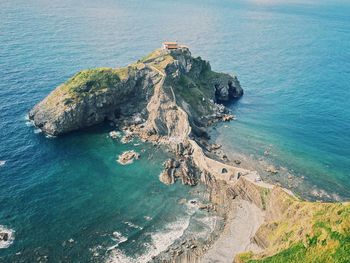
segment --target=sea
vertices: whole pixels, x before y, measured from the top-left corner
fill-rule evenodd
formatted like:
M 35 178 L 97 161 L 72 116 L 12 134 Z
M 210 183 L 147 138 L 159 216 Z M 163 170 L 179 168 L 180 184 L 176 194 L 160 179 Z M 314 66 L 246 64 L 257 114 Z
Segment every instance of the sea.
M 183 235 L 205 239 L 222 220 L 219 216 L 198 210 L 195 203 L 207 201 L 204 186 L 190 187 L 177 183 L 168 187 L 158 180 L 163 163 L 170 155 L 166 149 L 134 140 L 126 145 L 110 137 L 108 133 L 116 128 L 107 123 L 55 138 L 46 136 L 33 126 L 27 117 L 28 111 L 55 88 L 79 70 L 97 67 L 120 67 L 136 61 L 160 46 L 163 41 L 177 41 L 190 47 L 192 54 L 210 61 L 213 70 L 237 75 L 244 90 L 244 97 L 226 106 L 236 115 L 236 121 L 216 125 L 211 131 L 212 140 L 221 143 L 230 156 L 241 160 L 241 166 L 258 170 L 265 180 L 278 183 L 293 190 L 295 194 L 305 199 L 330 201 L 350 200 L 350 1 L 331 0 L 177 0 L 100 0 L 0 0 L 0 230 L 10 233 L 10 239 L 0 247 L 0 262 L 146 262 L 166 249 Z M 142 158 L 124 166 L 115 161 L 120 153 L 132 149 L 140 153 Z M 275 175 L 268 171 L 271 165 L 278 171 Z

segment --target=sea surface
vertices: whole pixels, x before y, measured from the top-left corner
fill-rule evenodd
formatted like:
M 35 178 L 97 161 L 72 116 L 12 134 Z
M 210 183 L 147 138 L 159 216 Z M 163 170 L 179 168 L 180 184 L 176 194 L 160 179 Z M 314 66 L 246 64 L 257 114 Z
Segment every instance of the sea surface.
M 136 141 L 125 145 L 107 135 L 113 128 L 106 124 L 57 138 L 47 138 L 26 119 L 28 111 L 58 85 L 80 70 L 87 68 L 124 66 L 144 56 L 167 40 L 176 40 L 189 46 L 194 55 L 210 60 L 213 70 L 237 74 L 245 93 L 242 98 L 229 106 L 237 117 L 237 121 L 216 126 L 211 136 L 221 142 L 226 150 L 242 159 L 242 166 L 253 166 L 261 170 L 265 179 L 279 181 L 286 186 L 291 186 L 296 193 L 311 199 L 342 200 L 350 197 L 350 1 L 292 0 L 249 0 L 245 1 L 183 0 L 176 1 L 164 0 L 135 1 L 105 0 L 54 0 L 48 1 L 0 0 L 0 229 L 6 229 L 12 233 L 12 238 L 5 248 L 0 248 L 0 262 L 32 262 L 37 261 L 64 262 L 145 262 L 168 246 L 184 233 L 205 235 L 215 224 L 215 217 L 199 212 L 188 200 L 205 198 L 200 190 L 176 184 L 169 187 L 160 183 L 158 178 L 167 155 L 166 150 Z M 115 161 L 118 155 L 129 148 L 141 152 L 141 159 L 128 166 L 122 166 Z M 280 171 L 272 177 L 258 166 L 261 162 L 263 166 L 272 164 Z

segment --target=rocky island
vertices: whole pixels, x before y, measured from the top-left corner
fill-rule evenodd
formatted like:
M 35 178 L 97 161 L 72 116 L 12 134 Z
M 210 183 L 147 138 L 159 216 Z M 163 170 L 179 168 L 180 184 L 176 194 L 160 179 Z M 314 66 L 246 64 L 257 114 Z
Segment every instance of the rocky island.
M 132 163 L 135 158 L 136 160 L 140 158 L 140 155 L 136 152 L 132 150 L 131 151 L 127 151 L 120 155 L 118 158 L 117 162 L 123 165 L 130 164 Z
M 216 151 L 220 146 L 211 144 L 206 128 L 218 121 L 229 121 L 234 118 L 220 102 L 231 101 L 244 95 L 237 77 L 213 71 L 208 61 L 192 57 L 188 48 L 181 46 L 173 50 L 157 49 L 144 58 L 124 68 L 103 68 L 83 70 L 58 87 L 30 111 L 29 116 L 43 132 L 56 136 L 106 121 L 113 122 L 130 137 L 137 136 L 142 140 L 164 145 L 173 152 L 174 157 L 166 161 L 163 173 L 159 177 L 165 184 L 172 184 L 178 181 L 188 185 L 202 183 L 208 186 L 212 203 L 209 207 L 223 213 L 227 220 L 221 236 L 207 245 L 195 244 L 185 247 L 170 248 L 168 252 L 160 254 L 154 261 L 169 262 L 301 262 L 306 258 L 314 262 L 350 262 L 350 233 L 350 205 L 346 203 L 316 203 L 304 201 L 296 197 L 288 190 L 261 181 L 257 172 L 240 168 L 238 160 L 230 161 L 225 154 L 219 156 Z

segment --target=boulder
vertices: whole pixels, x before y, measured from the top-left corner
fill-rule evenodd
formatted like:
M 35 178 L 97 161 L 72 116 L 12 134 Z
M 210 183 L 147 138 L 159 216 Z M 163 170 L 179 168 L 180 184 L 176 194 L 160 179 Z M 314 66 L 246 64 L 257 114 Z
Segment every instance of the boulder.
M 234 159 L 234 163 L 238 165 L 241 164 L 241 161 L 236 159 L 235 161 Z
M 9 237 L 9 234 L 5 232 L 0 232 L 0 241 L 8 241 Z
M 273 174 L 277 174 L 278 173 L 278 169 L 274 166 L 272 165 L 268 165 L 270 166 L 266 167 L 265 171 L 270 173 Z
M 116 139 L 121 136 L 121 133 L 117 131 L 111 131 L 109 134 L 109 135 L 112 139 Z
M 130 164 L 132 163 L 134 159 L 138 159 L 140 158 L 140 154 L 139 154 L 133 150 L 129 151 L 127 151 L 121 154 L 118 158 L 117 162 L 118 162 L 123 165 Z
M 222 120 L 225 122 L 227 122 L 235 119 L 235 117 L 233 115 L 229 114 L 225 114 L 222 116 Z
M 243 95 L 243 91 L 238 80 L 236 76 L 231 77 L 230 75 L 227 75 L 226 78 L 223 77 L 216 81 L 215 86 L 215 97 L 218 102 L 224 101 L 228 101 L 239 97 Z
M 223 146 L 220 144 L 212 144 L 211 146 L 211 150 L 216 150 L 221 148 Z

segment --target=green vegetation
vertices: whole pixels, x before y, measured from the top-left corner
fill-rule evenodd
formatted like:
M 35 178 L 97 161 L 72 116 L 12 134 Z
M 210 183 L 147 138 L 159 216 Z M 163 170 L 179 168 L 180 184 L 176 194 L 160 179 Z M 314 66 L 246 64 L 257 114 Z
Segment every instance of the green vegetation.
M 109 68 L 99 68 L 95 69 L 90 69 L 81 71 L 75 75 L 64 84 L 64 89 L 70 93 L 74 93 L 78 96 L 85 93 L 93 93 L 106 88 L 116 87 L 120 80 L 119 74 L 124 74 L 125 70 L 121 70 L 117 71 Z
M 262 188 L 260 191 L 261 201 L 263 210 L 266 210 L 267 201 L 270 193 L 270 190 L 266 188 Z
M 306 249 L 304 245 L 302 243 L 298 243 L 272 257 L 260 260 L 253 260 L 247 261 L 252 263 L 255 262 L 267 263 L 271 262 L 278 263 L 285 263 L 287 262 L 292 263 L 296 263 L 305 262 Z
M 139 61 L 141 62 L 139 63 L 145 63 L 156 68 L 157 69 L 163 72 L 165 71 L 166 66 L 170 64 L 174 61 L 174 57 L 171 54 L 167 53 L 162 53 L 164 52 L 160 49 L 156 49 L 156 50 L 152 52 Z
M 178 96 L 182 100 L 188 104 L 192 108 L 192 112 L 199 116 L 207 115 L 213 113 L 212 108 L 212 102 L 210 102 L 210 98 L 214 98 L 213 79 L 222 74 L 211 71 L 209 64 L 199 58 L 195 58 L 192 63 L 192 67 L 190 71 L 185 75 L 181 75 L 179 79 L 175 81 L 171 80 L 169 84 L 174 87 L 174 91 Z
M 292 201 L 288 200 L 281 201 L 275 194 L 273 202 L 278 202 L 283 212 L 279 220 L 272 221 L 262 225 L 256 234 L 267 242 L 268 246 L 262 253 L 254 255 L 253 253 L 249 252 L 242 253 L 235 258 L 235 262 L 246 263 L 297 263 L 301 262 L 320 263 L 346 263 L 350 262 L 350 203 L 327 203 L 305 202 L 295 199 Z M 268 196 L 261 192 L 262 200 L 264 195 L 266 198 L 263 204 L 269 202 Z
M 156 50 L 148 54 L 148 55 L 141 59 L 141 62 L 146 63 L 152 62 L 153 61 L 161 56 L 161 51 L 160 49 L 156 49 Z
M 209 99 L 210 97 L 206 95 L 204 90 L 202 86 L 195 82 L 190 78 L 186 76 L 182 76 L 178 82 L 173 86 L 178 99 L 185 101 L 188 105 L 192 107 L 195 113 L 200 116 L 211 112 L 211 109 Z
M 68 106 L 73 104 L 88 95 L 100 92 L 106 91 L 108 89 L 117 88 L 119 83 L 124 79 L 128 77 L 132 69 L 130 66 L 125 68 L 116 69 L 108 68 L 100 68 L 84 70 L 80 71 L 67 81 L 61 85 L 59 89 L 54 90 L 51 96 L 49 96 L 47 102 L 49 106 L 56 104 L 60 101 L 58 98 L 62 99 L 64 106 Z

